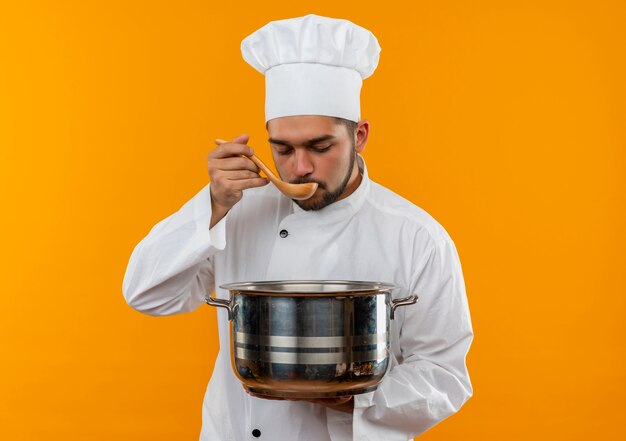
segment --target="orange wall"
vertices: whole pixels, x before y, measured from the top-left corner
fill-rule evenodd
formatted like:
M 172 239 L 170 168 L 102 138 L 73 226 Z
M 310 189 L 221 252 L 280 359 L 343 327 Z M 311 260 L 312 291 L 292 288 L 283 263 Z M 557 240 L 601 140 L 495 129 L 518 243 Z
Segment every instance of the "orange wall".
M 0 221 L 2 299 L 0 309 L 0 439 L 12 440 L 197 440 L 202 398 L 216 352 L 215 312 L 208 306 L 188 315 L 155 319 L 133 312 L 122 299 L 121 284 L 129 254 L 152 225 L 178 208 L 207 182 L 205 159 L 215 137 L 230 138 L 246 131 L 261 157 L 270 161 L 263 121 L 263 78 L 240 58 L 240 40 L 270 20 L 313 13 L 347 18 L 375 32 L 383 49 L 378 71 L 364 83 L 362 110 L 373 126 L 365 156 L 372 177 L 426 209 L 445 226 L 457 244 L 464 268 L 476 336 L 468 361 L 476 393 L 461 412 L 420 438 L 426 440 L 611 440 L 623 438 L 626 388 L 625 269 L 626 67 L 626 4 L 622 1 L 441 1 L 392 2 L 318 1 L 313 9 L 296 2 L 120 1 L 5 1 L 0 8 Z

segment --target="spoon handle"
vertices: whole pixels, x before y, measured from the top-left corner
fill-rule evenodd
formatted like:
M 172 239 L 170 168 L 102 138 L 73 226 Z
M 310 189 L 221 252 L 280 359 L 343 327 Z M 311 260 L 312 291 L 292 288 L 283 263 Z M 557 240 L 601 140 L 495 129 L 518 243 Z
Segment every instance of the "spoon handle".
M 274 174 L 260 159 L 253 154 L 253 155 L 249 156 L 249 159 L 251 159 L 266 175 L 271 181 L 275 183 L 275 182 L 280 180 Z
M 272 171 L 257 157 L 253 153 L 253 155 L 247 157 L 255 163 L 266 175 L 270 180 L 275 183 L 280 181 L 280 179 L 276 177 Z M 229 142 L 221 139 L 216 139 L 215 142 L 218 146 L 219 145 Z

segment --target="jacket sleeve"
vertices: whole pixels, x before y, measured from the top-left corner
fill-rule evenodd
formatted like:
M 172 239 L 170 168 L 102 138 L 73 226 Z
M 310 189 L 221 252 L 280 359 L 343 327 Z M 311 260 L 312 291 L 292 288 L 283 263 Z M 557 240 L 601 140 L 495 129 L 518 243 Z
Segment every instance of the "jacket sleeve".
M 472 389 L 465 361 L 473 336 L 463 277 L 457 252 L 453 243 L 449 238 L 441 238 L 437 243 L 433 243 L 424 263 L 419 266 L 424 268 L 417 272 L 412 290 L 419 295 L 419 302 L 415 305 L 399 308 L 396 312 L 403 311 L 404 318 L 400 328 L 400 351 L 399 364 L 392 367 L 375 392 L 355 396 L 355 406 L 352 418 L 353 440 L 368 440 L 405 441 L 413 438 L 457 411 L 472 396 Z
M 151 315 L 160 316 L 192 311 L 202 304 L 206 295 L 214 291 L 214 280 L 210 258 L 225 247 L 225 217 L 209 231 L 211 212 L 210 186 L 207 185 L 177 212 L 155 225 L 146 237 L 135 247 L 126 270 L 122 288 L 125 299 L 130 306 L 139 311 Z

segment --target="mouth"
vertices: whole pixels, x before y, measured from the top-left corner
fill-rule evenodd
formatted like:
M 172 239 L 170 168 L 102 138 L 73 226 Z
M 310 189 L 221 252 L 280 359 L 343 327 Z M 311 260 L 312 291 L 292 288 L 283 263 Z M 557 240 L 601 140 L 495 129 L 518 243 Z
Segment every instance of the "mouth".
M 324 182 L 312 179 L 311 178 L 301 177 L 302 178 L 298 178 L 288 181 L 292 184 L 318 183 L 318 187 L 315 193 L 316 193 L 321 189 L 326 189 L 326 185 Z

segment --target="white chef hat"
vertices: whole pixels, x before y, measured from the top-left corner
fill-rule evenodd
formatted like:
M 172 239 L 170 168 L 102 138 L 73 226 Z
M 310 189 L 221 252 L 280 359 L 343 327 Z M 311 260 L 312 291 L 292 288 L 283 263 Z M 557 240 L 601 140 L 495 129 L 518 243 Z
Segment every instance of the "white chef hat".
M 381 49 L 375 36 L 369 31 L 347 20 L 330 18 L 310 14 L 302 17 L 270 22 L 244 39 L 241 44 L 243 59 L 266 77 L 266 97 L 265 110 L 266 122 L 277 117 L 297 115 L 322 115 L 340 117 L 357 122 L 360 118 L 360 92 L 362 80 L 372 75 L 378 64 Z

